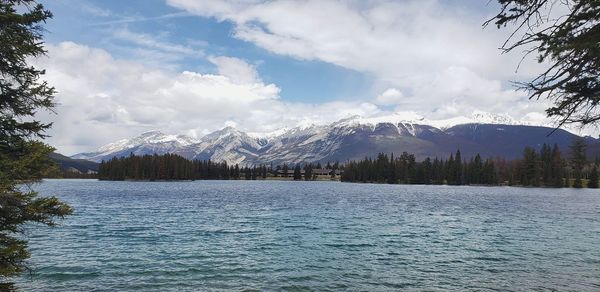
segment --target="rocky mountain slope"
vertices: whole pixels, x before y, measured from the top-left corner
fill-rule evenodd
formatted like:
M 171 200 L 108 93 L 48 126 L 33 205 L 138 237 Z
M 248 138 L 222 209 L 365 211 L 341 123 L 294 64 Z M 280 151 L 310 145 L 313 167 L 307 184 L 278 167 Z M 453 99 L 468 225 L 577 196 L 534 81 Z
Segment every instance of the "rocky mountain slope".
M 373 156 L 380 152 L 400 154 L 405 151 L 416 155 L 419 160 L 428 157 L 446 157 L 460 148 L 466 158 L 479 152 L 483 156 L 498 156 L 510 159 L 520 157 L 525 146 L 539 147 L 543 144 L 558 144 L 564 152 L 568 152 L 568 146 L 576 135 L 564 130 L 558 130 L 548 137 L 553 128 L 517 124 L 507 118 L 481 115 L 480 120 L 440 121 L 432 122 L 421 119 L 407 119 L 403 117 L 391 117 L 374 119 L 355 117 L 344 119 L 328 125 L 310 125 L 282 130 L 266 135 L 248 134 L 232 127 L 228 127 L 197 139 L 181 135 L 168 135 L 155 131 L 145 133 L 135 138 L 118 141 L 104 146 L 93 152 L 74 155 L 73 158 L 82 159 L 98 162 L 117 156 L 173 153 L 178 154 L 190 159 L 225 161 L 231 164 L 250 165 L 264 163 L 289 163 L 343 161 Z M 598 149 L 599 139 L 586 137 L 591 149 Z M 468 123 L 456 124 L 463 121 Z
M 49 154 L 50 159 L 55 162 L 61 171 L 76 171 L 82 173 L 98 172 L 98 163 L 87 160 L 81 159 L 76 159 L 70 158 L 61 154 L 55 152 Z

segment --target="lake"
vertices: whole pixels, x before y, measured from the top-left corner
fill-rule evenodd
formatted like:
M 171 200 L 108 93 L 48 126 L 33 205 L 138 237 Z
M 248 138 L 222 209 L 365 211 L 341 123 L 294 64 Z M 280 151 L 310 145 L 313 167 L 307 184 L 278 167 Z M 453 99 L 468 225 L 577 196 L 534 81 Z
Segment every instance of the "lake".
M 525 290 L 600 291 L 600 193 L 596 190 L 356 184 L 332 182 L 251 181 L 139 182 L 113 182 L 89 180 L 47 180 L 34 187 L 44 195 L 56 195 L 75 207 L 75 213 L 54 229 L 37 226 L 29 227 L 32 273 L 17 279 L 16 286 L 26 291 L 90 291 L 141 290 L 145 291 L 240 290 L 286 290 L 311 291 L 344 290 L 382 291 L 393 290 Z

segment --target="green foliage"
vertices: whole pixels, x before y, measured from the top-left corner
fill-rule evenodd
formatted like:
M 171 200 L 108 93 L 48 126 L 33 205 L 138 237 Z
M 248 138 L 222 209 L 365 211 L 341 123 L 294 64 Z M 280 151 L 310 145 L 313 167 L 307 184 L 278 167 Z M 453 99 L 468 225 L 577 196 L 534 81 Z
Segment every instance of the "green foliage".
M 301 168 L 299 164 L 296 164 L 294 169 L 293 178 L 295 180 L 300 180 L 302 179 Z
M 28 222 L 35 222 L 51 226 L 55 225 L 54 219 L 63 217 L 73 212 L 69 206 L 53 197 L 38 198 L 36 193 L 29 190 L 29 184 L 39 180 L 53 167 L 48 155 L 52 152 L 53 148 L 34 140 L 45 137 L 44 132 L 51 125 L 35 120 L 35 113 L 40 110 L 48 110 L 54 105 L 52 100 L 55 90 L 39 78 L 44 72 L 27 64 L 27 59 L 45 54 L 42 41 L 43 27 L 39 24 L 51 17 L 51 13 L 45 10 L 41 4 L 26 0 L 5 0 L 0 2 L 0 89 L 0 276 L 14 276 L 26 269 L 26 260 L 29 256 L 26 241 L 18 234 L 23 232 L 22 225 Z
M 72 172 L 78 172 L 82 174 L 97 172 L 98 168 L 98 163 L 82 159 L 74 159 L 54 152 L 49 154 L 50 158 L 56 165 L 59 171 L 66 173 Z
M 404 153 L 397 158 L 380 153 L 375 160 L 367 157 L 359 161 L 349 161 L 344 167 L 344 171 L 341 176 L 341 181 L 352 182 L 365 182 L 415 184 L 483 185 L 495 185 L 499 184 L 527 186 L 564 187 L 567 182 L 578 175 L 576 170 L 580 168 L 579 177 L 583 177 L 587 174 L 584 169 L 589 169 L 590 182 L 597 174 L 596 166 L 588 167 L 585 158 L 585 149 L 580 139 L 573 143 L 579 154 L 572 157 L 579 157 L 567 164 L 563 159 L 558 146 L 543 145 L 539 152 L 530 147 L 524 148 L 522 160 L 506 161 L 500 158 L 483 160 L 478 154 L 468 160 L 462 161 L 460 151 L 451 154 L 447 160 L 426 158 L 421 162 L 415 162 L 414 155 Z M 573 187 L 577 187 L 577 179 Z M 594 179 L 597 184 L 598 179 Z M 593 181 L 590 186 L 594 186 Z
M 2 142 L 14 144 L 19 143 L 21 139 L 28 138 L 32 136 L 43 137 L 43 131 L 51 126 L 35 120 L 23 120 L 23 118 L 33 117 L 38 109 L 49 109 L 54 105 L 52 100 L 55 90 L 44 81 L 39 81 L 40 75 L 44 74 L 44 70 L 39 70 L 27 64 L 28 58 L 41 56 L 46 53 L 41 42 L 43 29 L 39 22 L 44 22 L 53 15 L 34 1 L 20 0 L 2 0 L 0 4 L 0 71 L 2 75 L 0 82 L 0 107 L 2 115 L 0 119 L 0 133 L 4 138 Z M 22 9 L 17 9 L 17 5 Z
M 593 166 L 591 171 L 590 174 L 588 184 L 588 188 L 599 188 L 599 177 L 598 170 L 596 166 Z
M 564 166 L 564 162 L 561 157 L 561 153 L 559 147 L 555 144 L 552 150 L 551 157 L 550 166 L 549 164 L 550 170 L 550 178 L 551 182 L 547 185 L 559 188 L 565 186 L 563 179 L 565 175 Z
M 178 155 L 173 154 L 136 156 L 132 154 L 128 157 L 115 157 L 108 161 L 103 161 L 99 166 L 98 178 L 102 180 L 221 180 L 238 179 L 255 180 L 259 178 L 265 179 L 268 174 L 268 169 L 266 165 L 262 165 L 240 168 L 239 165 L 231 166 L 225 162 L 217 163 L 210 160 L 198 160 L 190 161 Z
M 304 166 L 304 177 L 305 181 L 309 181 L 314 179 L 313 176 L 313 166 L 310 164 L 308 164 Z
M 586 142 L 581 138 L 576 138 L 570 147 L 571 149 L 571 159 L 570 163 L 573 170 L 573 174 L 575 181 L 574 179 L 573 187 L 578 188 L 583 188 L 583 170 L 587 160 L 585 152 L 586 150 Z
M 600 121 L 600 112 L 598 108 L 600 101 L 600 35 L 600 1 L 580 0 L 565 1 L 551 0 L 498 0 L 502 7 L 500 13 L 485 24 L 493 21 L 499 28 L 510 24 L 515 26 L 515 30 L 509 39 L 504 43 L 503 48 L 505 52 L 516 50 L 525 50 L 527 54 L 535 53 L 539 63 L 545 62 L 550 64 L 549 68 L 531 81 L 520 84 L 531 93 L 530 98 L 546 98 L 554 102 L 554 105 L 546 110 L 548 116 L 560 118 L 561 124 L 568 123 L 580 123 L 584 125 Z M 562 15 L 556 16 L 556 11 L 567 11 Z
M 490 158 L 482 163 L 479 154 L 468 163 L 460 161 L 461 153 L 457 151 L 457 160 L 453 154 L 447 161 L 436 158 L 432 161 L 431 158 L 427 158 L 421 162 L 416 162 L 414 155 L 403 152 L 400 157 L 394 158 L 393 153 L 389 157 L 381 152 L 374 161 L 368 157 L 359 161 L 352 161 L 347 163 L 344 167 L 344 171 L 341 176 L 341 181 L 354 182 L 402 183 L 405 184 L 442 184 L 446 182 L 453 185 L 468 184 L 494 185 L 498 183 L 494 163 Z
M 287 163 L 284 163 L 282 170 L 283 170 L 284 177 L 288 177 L 287 176 L 289 172 L 289 167 Z
M 541 170 L 540 165 L 540 161 L 535 149 L 530 147 L 526 147 L 524 151 L 522 165 L 521 163 L 522 168 L 521 175 L 521 184 L 524 186 L 540 186 L 540 174 Z

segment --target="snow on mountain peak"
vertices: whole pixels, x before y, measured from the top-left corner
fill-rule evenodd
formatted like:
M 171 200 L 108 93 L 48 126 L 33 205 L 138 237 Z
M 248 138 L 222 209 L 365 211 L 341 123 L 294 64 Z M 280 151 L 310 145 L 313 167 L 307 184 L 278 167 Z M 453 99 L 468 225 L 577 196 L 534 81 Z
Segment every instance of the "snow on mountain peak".
M 164 135 L 164 133 L 158 130 L 150 130 L 145 132 L 144 132 L 139 135 L 138 137 L 146 137 L 155 136 Z
M 289 132 L 291 129 L 287 127 L 283 127 L 273 131 L 265 132 L 248 132 L 247 135 L 256 139 L 265 140 L 269 141 L 273 139 L 281 136 Z
M 198 141 L 190 136 L 184 135 L 171 135 L 165 134 L 159 131 L 149 131 L 144 133 L 132 139 L 131 138 L 131 142 L 135 144 L 152 144 L 173 142 L 186 146 L 190 144 L 197 143 Z
M 487 112 L 479 111 L 474 111 L 471 117 L 476 121 L 480 123 L 491 124 L 496 124 L 517 125 L 521 125 L 526 124 L 525 122 L 516 120 L 507 114 L 495 114 Z
M 129 139 L 123 139 L 115 142 L 104 145 L 99 148 L 96 152 L 103 153 L 108 153 L 120 150 L 121 149 L 125 149 L 130 141 Z
M 396 112 L 389 115 L 385 115 L 370 117 L 364 117 L 356 115 L 339 121 L 332 124 L 333 125 L 343 126 L 360 125 L 368 125 L 375 126 L 382 123 L 390 123 L 396 125 L 403 123 L 417 124 L 421 124 L 425 119 L 424 117 L 414 112 Z
M 466 124 L 491 124 L 514 125 L 521 125 L 534 126 L 538 124 L 530 122 L 515 119 L 507 114 L 496 114 L 487 112 L 479 111 L 474 111 L 470 117 L 460 116 L 455 117 L 447 119 L 433 120 L 428 120 L 426 124 L 436 127 L 440 129 L 446 129 L 457 125 Z
M 336 135 L 338 137 L 355 133 L 358 127 L 367 127 L 374 131 L 381 124 L 390 124 L 396 127 L 399 135 L 409 135 L 416 136 L 423 128 L 416 125 L 433 127 L 442 130 L 461 124 L 486 124 L 529 125 L 533 124 L 516 120 L 506 114 L 494 114 L 475 110 L 469 117 L 461 116 L 448 119 L 428 119 L 415 112 L 398 112 L 369 117 L 351 116 L 326 125 L 316 124 L 306 120 L 299 122 L 297 126 L 292 128 L 282 128 L 274 131 L 261 133 L 248 133 L 241 131 L 234 127 L 229 126 L 206 135 L 199 139 L 184 135 L 170 135 L 156 130 L 145 132 L 134 138 L 120 140 L 101 147 L 94 152 L 77 154 L 72 157 L 98 161 L 115 155 L 121 155 L 131 153 L 138 155 L 149 153 L 177 153 L 183 155 L 195 154 L 192 158 L 209 158 L 220 161 L 239 163 L 256 156 L 261 151 L 266 151 L 266 155 L 280 151 L 287 153 L 289 145 L 304 146 L 314 142 L 321 141 L 324 151 L 332 151 L 336 148 L 337 138 L 330 138 Z M 317 159 L 314 157 L 307 156 L 302 159 Z
M 209 141 L 207 140 L 213 141 L 220 140 L 227 137 L 232 136 L 241 136 L 245 134 L 234 127 L 228 126 L 226 127 L 221 129 L 213 132 L 204 136 L 201 140 L 202 141 Z
M 105 145 L 99 148 L 96 152 L 105 153 L 110 153 L 119 151 L 141 145 L 148 144 L 175 143 L 181 146 L 187 146 L 193 144 L 198 143 L 198 141 L 192 137 L 185 135 L 168 135 L 156 130 L 144 132 L 138 136 L 130 139 L 124 139 L 111 143 Z
M 445 119 L 428 119 L 418 113 L 410 111 L 400 111 L 390 114 L 367 117 L 356 115 L 350 116 L 339 120 L 328 125 L 315 125 L 314 123 L 306 122 L 301 123 L 297 126 L 292 128 L 285 127 L 271 132 L 261 133 L 254 132 L 247 135 L 259 139 L 265 139 L 269 141 L 277 138 L 297 136 L 309 133 L 314 133 L 329 128 L 342 127 L 369 126 L 373 128 L 380 124 L 392 124 L 396 126 L 405 125 L 422 125 L 431 126 L 440 129 L 446 129 L 457 125 L 474 123 L 485 124 L 527 125 L 532 125 L 532 123 L 517 120 L 506 114 L 496 114 L 480 111 L 474 111 L 469 117 L 461 116 Z

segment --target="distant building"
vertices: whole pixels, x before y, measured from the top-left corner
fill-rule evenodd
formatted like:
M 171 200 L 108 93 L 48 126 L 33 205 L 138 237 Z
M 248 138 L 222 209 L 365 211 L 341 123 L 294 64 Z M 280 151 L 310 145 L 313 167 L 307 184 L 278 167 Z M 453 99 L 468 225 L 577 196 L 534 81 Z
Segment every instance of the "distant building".
M 317 177 L 322 176 L 331 176 L 331 174 L 333 170 L 329 169 L 313 169 L 313 174 L 317 176 Z
M 315 175 L 317 178 L 322 177 L 330 177 L 332 173 L 332 169 L 321 168 L 323 169 L 313 169 L 312 171 L 314 176 Z M 276 171 L 276 177 L 284 177 L 289 178 L 293 177 L 294 173 L 294 168 L 289 168 L 286 176 L 283 170 L 280 169 Z M 340 174 L 344 172 L 343 171 L 338 169 L 334 171 L 336 176 L 342 175 Z M 302 169 L 301 168 L 300 172 L 303 177 L 304 175 L 306 170 Z
M 79 169 L 72 167 L 67 167 L 65 170 L 65 172 L 74 173 L 80 174 L 82 173 Z

